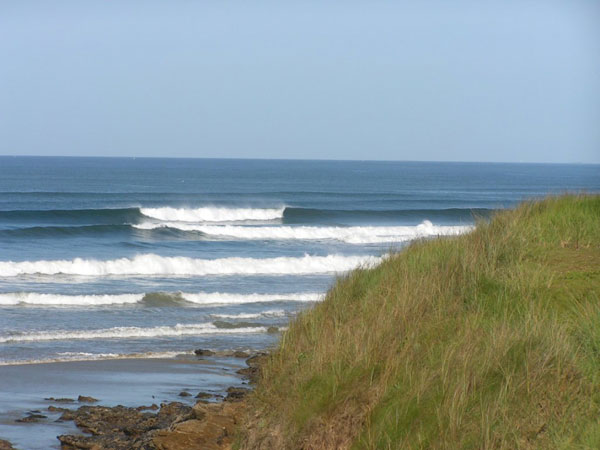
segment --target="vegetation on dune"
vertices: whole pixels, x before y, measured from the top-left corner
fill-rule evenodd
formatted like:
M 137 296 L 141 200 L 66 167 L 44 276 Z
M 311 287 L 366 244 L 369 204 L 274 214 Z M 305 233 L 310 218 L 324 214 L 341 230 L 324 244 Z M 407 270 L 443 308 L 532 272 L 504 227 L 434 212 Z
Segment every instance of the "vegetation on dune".
M 336 283 L 323 302 L 295 319 L 265 364 L 239 441 L 241 448 L 600 448 L 600 196 L 563 196 L 524 204 L 516 209 L 499 213 L 489 222 L 482 221 L 469 235 L 417 242 L 372 269 L 358 269 Z

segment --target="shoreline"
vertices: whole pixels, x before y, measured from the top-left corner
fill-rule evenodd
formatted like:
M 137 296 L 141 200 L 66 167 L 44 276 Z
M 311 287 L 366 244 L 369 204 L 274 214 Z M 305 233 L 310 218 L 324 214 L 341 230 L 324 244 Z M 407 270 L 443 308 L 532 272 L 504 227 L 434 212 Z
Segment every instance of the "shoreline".
M 231 435 L 238 418 L 243 398 L 250 389 L 249 383 L 256 379 L 259 363 L 266 352 L 216 352 L 198 349 L 195 354 L 183 353 L 174 358 L 134 358 L 60 362 L 3 366 L 0 378 L 13 394 L 9 401 L 0 402 L 0 449 L 21 448 L 33 449 L 52 448 L 68 449 L 99 448 L 123 449 L 136 448 L 194 448 L 191 442 L 182 447 L 173 446 L 182 439 L 182 433 L 200 442 L 213 442 L 209 448 L 221 448 L 232 440 L 213 430 L 228 429 Z M 15 380 L 12 386 L 7 385 L 7 380 Z M 12 443 L 13 447 L 7 446 L 2 439 Z

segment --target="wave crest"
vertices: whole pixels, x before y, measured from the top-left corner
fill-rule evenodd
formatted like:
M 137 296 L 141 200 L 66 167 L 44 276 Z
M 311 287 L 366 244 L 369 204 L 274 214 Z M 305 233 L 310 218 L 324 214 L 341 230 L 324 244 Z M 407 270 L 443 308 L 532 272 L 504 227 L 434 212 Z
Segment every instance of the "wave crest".
M 196 222 L 221 222 L 244 221 L 267 221 L 283 218 L 285 207 L 273 208 L 237 208 L 215 207 L 203 207 L 192 209 L 182 208 L 162 207 L 160 208 L 140 208 L 140 211 L 144 216 L 163 221 Z
M 17 293 L 6 293 L 0 294 L 0 305 L 7 306 L 23 304 L 46 306 L 91 306 L 117 304 L 134 304 L 140 302 L 143 298 L 145 294 L 87 295 L 67 295 L 36 293 L 21 292 Z
M 324 227 L 302 226 L 265 226 L 261 227 L 253 226 L 242 226 L 226 225 L 222 226 L 210 225 L 199 225 L 169 222 L 160 224 L 152 223 L 144 223 L 133 226 L 139 229 L 151 229 L 170 228 L 185 231 L 199 231 L 208 237 L 229 238 L 244 240 L 337 240 L 353 244 L 361 244 L 395 242 L 404 242 L 423 237 L 457 235 L 471 230 L 473 226 L 436 226 L 427 220 L 416 226 L 392 226 L 386 227 L 380 226 Z
M 241 294 L 212 292 L 187 293 L 177 292 L 152 292 L 144 294 L 67 295 L 24 292 L 0 294 L 0 306 L 30 305 L 41 306 L 101 306 L 135 304 L 157 307 L 166 306 L 182 306 L 186 303 L 198 305 L 213 305 L 236 304 L 263 303 L 282 301 L 293 302 L 313 302 L 321 300 L 324 294 L 318 293 L 266 294 Z
M 151 276 L 170 275 L 193 276 L 216 275 L 253 275 L 257 274 L 274 275 L 346 272 L 360 265 L 372 266 L 379 262 L 382 258 L 371 256 L 347 256 L 341 255 L 290 257 L 282 257 L 259 259 L 253 258 L 233 257 L 209 260 L 184 257 L 165 257 L 153 254 L 144 254 L 129 258 L 122 258 L 114 260 L 101 260 L 77 258 L 73 260 L 47 260 L 16 262 L 0 262 L 0 276 L 11 277 L 22 275 L 55 275 L 59 274 L 87 276 Z
M 266 327 L 261 326 L 251 327 L 229 328 L 220 328 L 211 323 L 201 323 L 199 324 L 177 324 L 173 326 L 161 326 L 148 328 L 134 327 L 115 327 L 106 329 L 86 330 L 52 330 L 40 332 L 31 332 L 15 335 L 0 337 L 0 343 L 32 342 L 66 340 L 118 339 L 139 338 L 174 337 L 183 336 L 195 336 L 207 334 L 257 333 L 266 332 Z

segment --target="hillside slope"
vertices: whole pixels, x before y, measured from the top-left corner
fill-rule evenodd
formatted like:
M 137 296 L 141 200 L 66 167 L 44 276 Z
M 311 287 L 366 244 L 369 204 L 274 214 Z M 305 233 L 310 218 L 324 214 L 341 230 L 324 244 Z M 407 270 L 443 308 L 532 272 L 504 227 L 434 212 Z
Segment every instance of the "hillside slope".
M 262 376 L 250 402 L 250 411 L 238 441 L 241 448 L 509 448 L 600 448 L 600 196 L 565 196 L 522 205 L 515 210 L 499 213 L 488 223 L 482 221 L 470 235 L 417 242 L 374 269 L 358 269 L 336 283 L 322 303 L 297 317 L 262 370 Z

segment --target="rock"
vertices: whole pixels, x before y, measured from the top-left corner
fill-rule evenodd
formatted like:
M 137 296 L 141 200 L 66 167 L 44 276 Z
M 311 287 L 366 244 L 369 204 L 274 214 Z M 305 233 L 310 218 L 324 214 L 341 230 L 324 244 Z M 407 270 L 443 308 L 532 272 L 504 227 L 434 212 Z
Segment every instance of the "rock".
M 10 442 L 2 439 L 0 439 L 0 450 L 14 450 L 14 448 Z
M 56 407 L 52 405 L 47 408 L 47 410 L 51 412 L 65 412 L 70 411 L 68 408 Z
M 78 402 L 83 403 L 93 403 L 98 402 L 98 399 L 96 399 L 92 397 L 79 395 L 78 398 Z
M 48 397 L 50 398 L 46 398 L 43 400 L 59 403 L 74 403 L 75 401 L 74 399 L 68 398 L 60 398 Z
M 58 437 L 63 449 L 111 449 L 118 450 L 141 449 L 150 449 L 149 443 L 155 431 L 159 429 L 164 429 L 182 421 L 194 418 L 192 407 L 174 402 L 162 405 L 160 411 L 156 414 L 140 411 L 136 408 L 130 408 L 122 406 L 111 407 L 93 406 L 82 406 L 76 411 L 70 412 L 78 428 L 91 435 L 63 435 Z
M 275 326 L 271 326 L 267 328 L 267 333 L 272 334 L 278 333 L 279 332 L 279 328 Z
M 67 421 L 74 420 L 75 418 L 75 411 L 69 410 L 65 410 L 67 411 L 64 411 L 57 421 Z
M 238 387 L 229 387 L 227 390 L 227 395 L 225 399 L 225 401 L 229 401 L 231 402 L 240 401 L 248 394 L 249 390 L 250 389 Z
M 161 407 L 156 416 L 160 418 L 161 422 L 165 422 L 169 424 L 176 423 L 193 418 L 194 416 L 192 407 L 183 404 L 178 402 L 173 402 L 166 404 L 161 404 Z
M 215 450 L 230 449 L 234 442 L 235 426 L 246 413 L 247 402 L 242 401 L 250 390 L 244 387 L 229 387 L 227 391 L 227 396 L 224 402 L 203 402 L 207 397 L 222 398 L 222 395 L 199 392 L 195 397 L 200 400 L 192 407 L 180 402 L 162 403 L 159 408 L 156 404 L 131 408 L 122 406 L 108 407 L 89 405 L 82 405 L 76 410 L 51 406 L 47 410 L 63 413 L 58 421 L 71 420 L 87 435 L 63 435 L 58 437 L 63 450 L 85 449 L 90 450 L 186 450 L 196 449 Z M 260 372 L 260 368 L 266 359 L 267 353 L 260 353 L 246 359 L 248 366 L 244 374 L 254 381 Z M 199 356 L 223 355 L 207 350 L 200 349 L 195 352 Z M 79 402 L 96 401 L 90 397 L 79 396 Z M 186 391 L 181 391 L 180 396 L 187 397 L 193 395 Z M 235 357 L 246 357 L 245 352 L 239 352 Z M 158 410 L 155 414 L 146 410 Z
M 41 419 L 45 419 L 48 417 L 46 416 L 41 414 L 37 414 L 29 413 L 28 415 L 20 419 L 17 419 L 16 422 L 23 423 L 30 423 L 39 421 Z
M 247 368 L 238 369 L 237 373 L 244 376 L 248 378 L 251 383 L 255 383 L 257 381 L 260 374 L 260 369 L 261 365 L 265 363 L 267 357 L 267 353 L 262 352 L 256 354 L 252 356 L 246 360 Z
M 148 446 L 148 441 L 145 437 L 134 439 L 124 436 L 96 436 L 74 435 L 62 435 L 57 437 L 61 444 L 63 450 L 111 450 L 123 450 L 146 449 L 153 448 Z
M 248 358 L 250 355 L 248 353 L 241 351 L 236 351 L 233 353 L 233 357 L 238 358 Z
M 197 349 L 193 352 L 198 356 L 214 356 L 215 354 L 216 353 L 212 351 L 207 349 Z
M 244 405 L 240 403 L 207 404 L 198 407 L 197 419 L 192 419 L 178 424 L 168 430 L 157 431 L 152 440 L 153 447 L 159 450 L 189 450 L 193 449 L 216 450 L 231 448 L 236 425 L 239 421 L 244 410 Z
M 157 410 L 159 409 L 158 405 L 154 404 L 153 404 L 149 406 L 141 406 L 134 408 L 138 411 L 151 410 Z

